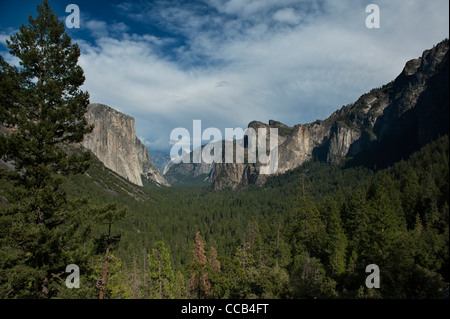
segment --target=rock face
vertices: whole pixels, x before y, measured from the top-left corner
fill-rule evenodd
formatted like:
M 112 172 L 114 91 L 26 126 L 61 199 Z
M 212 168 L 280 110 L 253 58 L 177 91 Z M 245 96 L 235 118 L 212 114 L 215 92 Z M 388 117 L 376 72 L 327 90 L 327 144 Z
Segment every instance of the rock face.
M 153 163 L 149 151 L 145 146 L 136 136 L 134 118 L 119 112 L 105 105 L 99 104 L 90 104 L 86 114 L 86 118 L 89 124 L 94 125 L 92 133 L 86 135 L 82 144 L 86 148 L 92 151 L 106 167 L 135 184 L 141 186 L 143 185 L 142 178 L 148 179 L 165 186 L 170 186 Z
M 186 181 L 186 177 L 192 181 L 199 178 L 203 175 L 210 175 L 211 170 L 213 165 L 212 164 L 192 163 L 180 163 L 178 164 L 172 164 L 166 172 L 164 176 L 169 183 L 173 184 L 177 182 L 182 178 Z M 210 176 L 205 179 L 203 178 L 205 182 L 210 182 Z
M 164 176 L 169 183 L 174 184 L 182 180 L 188 184 L 194 182 L 201 180 L 206 183 L 210 183 L 211 181 L 210 174 L 214 164 L 202 163 L 194 163 L 193 158 L 193 152 L 182 155 L 184 160 L 179 163 L 175 164 L 170 160 L 164 167 Z
M 386 166 L 407 156 L 438 136 L 448 134 L 449 130 L 449 51 L 449 41 L 445 40 L 430 50 L 425 51 L 420 58 L 409 61 L 400 75 L 392 82 L 361 96 L 355 103 L 343 107 L 325 120 L 303 125 L 297 125 L 290 127 L 275 121 L 270 121 L 268 125 L 260 122 L 250 122 L 249 127 L 278 128 L 278 175 L 294 168 L 313 158 L 330 163 L 339 163 L 344 160 L 353 165 L 364 165 L 381 167 Z M 260 164 L 214 164 L 211 173 L 212 187 L 217 190 L 226 188 L 241 189 L 251 184 L 262 185 L 268 176 L 259 174 Z

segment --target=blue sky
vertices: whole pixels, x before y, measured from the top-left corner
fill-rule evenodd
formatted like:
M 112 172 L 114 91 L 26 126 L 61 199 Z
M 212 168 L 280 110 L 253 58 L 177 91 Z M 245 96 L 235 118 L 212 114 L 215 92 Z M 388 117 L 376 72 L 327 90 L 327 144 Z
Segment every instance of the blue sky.
M 51 7 L 62 20 L 68 15 L 64 9 L 71 3 L 79 5 L 81 16 L 80 29 L 67 29 L 68 34 L 80 45 L 82 52 L 79 63 L 85 71 L 86 79 L 84 88 L 90 92 L 91 102 L 106 104 L 135 118 L 137 135 L 152 150 L 170 150 L 169 134 L 175 127 L 186 127 L 192 134 L 192 120 L 202 119 L 202 128 L 215 127 L 224 132 L 226 128 L 246 127 L 250 121 L 257 120 L 267 123 L 271 118 L 291 125 L 302 124 L 325 118 L 343 105 L 354 102 L 359 96 L 394 79 L 408 60 L 419 57 L 423 52 L 449 36 L 449 0 L 443 0 L 362 0 L 275 0 L 125 1 L 50 0 Z M 18 63 L 8 54 L 4 41 L 25 22 L 29 14 L 36 15 L 36 1 L 0 1 L 0 54 L 11 63 Z M 366 5 L 376 3 L 380 9 L 381 24 L 379 29 L 369 29 L 365 27 Z

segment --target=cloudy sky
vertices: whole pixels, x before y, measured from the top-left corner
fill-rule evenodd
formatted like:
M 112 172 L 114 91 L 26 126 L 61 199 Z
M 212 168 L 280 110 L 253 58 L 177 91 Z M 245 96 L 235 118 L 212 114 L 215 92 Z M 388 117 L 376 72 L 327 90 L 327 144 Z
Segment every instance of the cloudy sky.
M 135 118 L 137 135 L 152 150 L 170 150 L 170 132 L 177 127 L 185 127 L 192 133 L 193 120 L 202 120 L 202 128 L 215 127 L 224 132 L 226 128 L 246 128 L 249 121 L 258 120 L 267 123 L 271 118 L 289 125 L 302 124 L 325 118 L 344 105 L 354 102 L 359 96 L 394 79 L 408 60 L 421 56 L 422 52 L 449 36 L 449 0 L 263 0 L 135 1 L 49 0 L 55 12 L 64 22 L 67 15 L 66 6 L 72 3 L 79 5 L 81 20 L 79 29 L 67 29 L 67 32 L 83 51 L 79 63 L 85 71 L 86 80 L 84 89 L 89 91 L 92 103 L 104 103 Z M 25 22 L 29 14 L 36 16 L 36 1 L 15 0 L 9 1 L 0 0 L 0 54 L 11 63 L 17 63 L 9 54 L 4 41 Z M 366 6 L 372 3 L 377 4 L 380 10 L 380 29 L 366 28 Z

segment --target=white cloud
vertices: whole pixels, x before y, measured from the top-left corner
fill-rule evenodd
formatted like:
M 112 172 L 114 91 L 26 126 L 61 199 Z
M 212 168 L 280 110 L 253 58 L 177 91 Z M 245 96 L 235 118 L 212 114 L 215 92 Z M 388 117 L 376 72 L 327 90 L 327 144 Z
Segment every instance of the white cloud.
M 7 32 L 1 32 L 0 35 L 0 54 L 8 64 L 15 66 L 19 66 L 20 60 L 20 59 L 10 54 L 9 55 L 9 50 L 7 49 L 7 45 L 6 40 L 10 40 L 10 36 L 18 32 L 18 31 L 19 30 L 10 28 L 5 31 Z
M 285 8 L 279 10 L 274 13 L 273 18 L 275 20 L 279 22 L 295 25 L 301 22 L 302 16 L 298 15 L 293 8 Z
M 97 38 L 100 38 L 108 36 L 108 28 L 106 22 L 102 21 L 94 20 L 90 19 L 92 20 L 88 20 L 84 23 L 84 27 L 88 29 L 91 33 L 91 35 Z
M 106 22 L 93 19 L 89 19 L 84 22 L 83 27 L 89 30 L 92 36 L 96 38 L 100 38 L 112 36 L 123 33 L 127 32 L 130 28 L 122 22 L 111 24 L 107 24 Z
M 156 150 L 169 147 L 169 134 L 173 128 L 184 127 L 192 131 L 192 120 L 201 118 L 203 128 L 213 126 L 222 130 L 226 127 L 245 127 L 250 121 L 276 119 L 291 125 L 324 119 L 344 104 L 353 102 L 362 94 L 395 78 L 409 59 L 418 57 L 422 52 L 448 35 L 448 0 L 442 0 L 424 3 L 420 1 L 378 1 L 381 12 L 381 30 L 370 30 L 365 27 L 365 5 L 350 0 L 313 2 L 307 1 L 242 1 L 232 0 L 225 2 L 208 2 L 218 11 L 205 13 L 203 7 L 180 7 L 154 6 L 136 12 L 132 4 L 123 4 L 127 15 L 162 25 L 166 29 L 183 37 L 183 44 L 166 53 L 164 45 L 176 43 L 176 39 L 158 37 L 154 35 L 118 34 L 127 30 L 126 25 L 111 26 L 100 21 L 92 21 L 89 28 L 97 38 L 96 46 L 79 41 L 83 53 L 80 62 L 86 73 L 86 87 L 91 94 L 91 101 L 104 103 L 135 117 L 138 134 L 144 138 L 147 145 Z
M 0 45 L 5 46 L 6 46 L 6 42 L 7 38 L 9 41 L 10 35 L 11 34 L 8 34 L 0 33 Z

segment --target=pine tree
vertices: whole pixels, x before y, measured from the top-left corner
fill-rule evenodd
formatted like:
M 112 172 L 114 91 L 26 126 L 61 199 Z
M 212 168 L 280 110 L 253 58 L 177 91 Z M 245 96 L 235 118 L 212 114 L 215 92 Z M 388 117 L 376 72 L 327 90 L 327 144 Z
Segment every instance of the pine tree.
M 209 295 L 209 297 L 214 298 L 218 298 L 220 294 L 222 289 L 221 284 L 222 279 L 221 276 L 221 264 L 219 260 L 218 259 L 218 255 L 216 249 L 212 246 L 209 251 L 208 266 L 208 277 L 211 285 L 211 289 Z
M 322 264 L 319 259 L 310 256 L 308 252 L 304 252 L 294 257 L 291 273 L 291 293 L 293 298 L 333 298 L 337 297 L 336 286 L 336 282 L 328 277 Z
M 412 167 L 408 167 L 402 175 L 401 184 L 402 194 L 401 192 L 402 206 L 405 212 L 405 217 L 408 224 L 408 228 L 411 229 L 414 227 L 415 220 L 417 212 L 417 208 L 420 191 L 419 179 L 416 173 Z
M 105 286 L 104 295 L 109 297 L 113 299 L 132 299 L 132 292 L 125 279 L 127 275 L 126 273 L 126 269 L 122 263 L 122 260 L 113 253 L 108 253 L 108 264 L 105 281 L 107 283 Z M 97 255 L 93 257 L 93 261 L 94 271 L 92 275 L 92 280 L 96 280 L 98 281 L 102 278 L 104 269 L 105 258 L 101 255 Z M 91 298 L 98 298 L 98 292 L 97 295 Z
M 186 279 L 184 275 L 181 271 L 177 271 L 175 274 L 174 294 L 174 298 L 177 299 L 183 299 L 189 297 L 187 296 L 186 283 Z
M 393 180 L 388 174 L 382 174 L 379 181 L 373 184 L 369 190 L 368 195 L 370 226 L 368 230 L 371 241 L 372 251 L 367 251 L 367 258 L 375 262 L 384 263 L 389 259 L 391 254 L 395 254 L 396 249 L 402 240 L 403 235 L 406 231 L 406 222 L 401 204 L 400 193 Z
M 440 234 L 434 229 L 424 227 L 418 213 L 417 215 L 414 229 L 410 231 L 411 241 L 410 249 L 414 257 L 414 261 L 408 271 L 403 282 L 404 282 L 403 289 L 410 298 L 439 298 L 443 296 L 442 292 L 445 288 L 445 282 L 439 272 L 441 269 L 443 260 L 448 253 L 448 234 Z
M 81 267 L 85 262 L 86 252 L 81 253 L 85 239 L 80 235 L 88 235 L 81 227 L 84 214 L 81 209 L 87 203 L 70 201 L 61 188 L 64 174 L 85 172 L 89 164 L 89 154 L 74 150 L 69 156 L 65 145 L 82 141 L 84 135 L 91 130 L 84 117 L 89 101 L 89 93 L 79 90 L 85 79 L 81 67 L 76 64 L 81 52 L 65 32 L 64 25 L 49 6 L 48 1 L 44 0 L 43 4 L 37 6 L 38 14 L 36 18 L 29 17 L 29 24 L 20 26 L 18 33 L 11 36 L 7 43 L 10 53 L 20 60 L 20 67 L 13 67 L 0 58 L 0 123 L 9 129 L 8 135 L 0 135 L 0 158 L 14 163 L 16 171 L 8 174 L 14 185 L 7 198 L 8 206 L 0 212 L 0 235 L 2 260 L 0 277 L 0 296 L 5 297 L 50 298 L 56 296 L 62 288 L 60 276 L 68 264 L 76 263 Z
M 401 204 L 399 187 L 389 174 L 383 172 L 374 184 L 370 186 L 367 194 L 368 212 L 370 220 L 369 226 L 367 232 L 370 239 L 366 246 L 362 247 L 360 255 L 360 267 L 364 267 L 370 264 L 376 264 L 380 269 L 380 275 L 382 278 L 384 290 L 383 297 L 405 297 L 403 284 L 404 285 L 407 275 L 413 264 L 413 260 L 410 239 L 408 235 L 406 221 Z
M 291 284 L 293 287 L 291 292 L 295 298 L 300 298 L 335 297 L 335 282 L 326 276 L 326 273 L 320 258 L 326 257 L 326 244 L 327 240 L 326 227 L 322 216 L 319 210 L 307 193 L 305 188 L 302 183 L 296 209 L 289 233 L 292 250 L 292 262 L 290 266 Z
M 295 253 L 300 253 L 307 251 L 311 256 L 320 257 L 323 255 L 326 238 L 326 228 L 324 224 L 319 210 L 309 197 L 305 196 L 300 196 L 299 202 L 293 224 L 291 226 L 291 239 Z
M 171 298 L 175 298 L 177 296 L 175 295 L 176 289 L 175 274 L 172 267 L 170 254 L 163 242 L 160 241 L 156 243 L 151 255 L 149 258 L 149 278 L 151 286 L 151 290 L 150 297 L 161 299 Z
M 128 208 L 117 209 L 117 203 L 111 203 L 102 206 L 98 206 L 92 209 L 92 213 L 94 216 L 96 222 L 107 226 L 107 233 L 102 233 L 99 237 L 95 239 L 95 249 L 97 254 L 104 254 L 104 260 L 102 276 L 97 280 L 100 291 L 99 294 L 99 299 L 103 299 L 105 294 L 105 289 L 108 270 L 109 254 L 111 249 L 116 248 L 121 238 L 120 234 L 112 236 L 112 227 L 116 222 L 125 218 L 128 213 Z
M 348 242 L 343 227 L 342 221 L 340 215 L 340 206 L 342 205 L 343 199 L 339 201 L 329 201 L 325 207 L 327 211 L 327 246 L 326 251 L 328 255 L 329 267 L 333 276 L 338 276 L 344 274 L 346 267 L 346 258 Z
M 218 259 L 217 261 L 218 255 L 216 249 L 213 247 L 211 247 L 208 261 L 210 265 L 212 271 L 216 273 L 220 273 L 221 267 L 220 261 Z
M 207 259 L 203 239 L 199 231 L 196 234 L 193 252 L 193 258 L 191 268 L 191 272 L 190 289 L 192 297 L 199 299 L 208 297 L 211 289 L 211 285 L 207 270 Z

